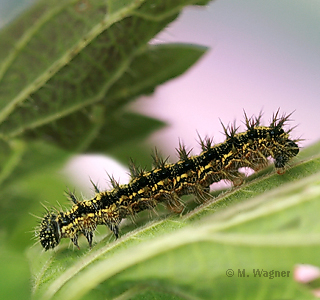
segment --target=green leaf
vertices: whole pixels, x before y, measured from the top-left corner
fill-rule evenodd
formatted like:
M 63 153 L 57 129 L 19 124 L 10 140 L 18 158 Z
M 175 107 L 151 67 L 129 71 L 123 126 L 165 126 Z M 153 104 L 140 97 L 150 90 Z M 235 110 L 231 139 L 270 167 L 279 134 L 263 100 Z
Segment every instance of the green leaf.
M 92 112 L 86 112 L 75 114 L 67 119 L 62 119 L 57 126 L 54 124 L 45 128 L 35 131 L 37 132 L 29 133 L 28 137 L 33 139 L 41 137 L 45 140 L 71 152 L 89 152 L 110 153 L 114 147 L 118 147 L 133 140 L 137 143 L 139 141 L 155 130 L 163 126 L 165 124 L 157 120 L 137 114 L 121 111 L 112 114 L 106 119 L 104 112 L 105 110 L 103 106 L 95 106 Z M 82 123 L 76 127 L 70 128 L 69 123 L 72 119 L 76 122 L 78 117 L 82 117 Z M 65 123 L 65 128 L 61 125 Z
M 129 72 L 125 73 L 110 89 L 106 96 L 104 101 L 109 109 L 125 104 L 139 95 L 152 93 L 156 86 L 183 73 L 190 67 L 206 52 L 207 48 L 202 46 L 182 44 L 162 44 L 158 45 L 150 45 L 136 57 L 131 66 Z
M 161 57 L 169 51 L 175 56 L 165 60 L 163 66 L 155 58 L 156 66 L 162 67 L 158 75 L 149 78 L 150 82 L 144 82 L 145 86 L 131 90 L 129 94 L 133 97 L 151 90 L 158 84 L 180 74 L 196 61 L 204 52 L 203 48 L 177 47 L 168 49 L 164 46 L 158 50 L 148 49 L 147 44 L 151 38 L 176 18 L 183 6 L 190 4 L 197 4 L 197 0 L 151 1 L 118 1 L 81 1 L 69 0 L 64 2 L 48 1 L 40 1 L 16 21 L 2 31 L 0 38 L 0 59 L 1 63 L 0 68 L 0 131 L 5 138 L 11 138 L 48 124 L 63 132 L 59 122 L 62 118 L 71 116 L 62 125 L 67 122 L 77 129 L 83 121 L 80 117 L 84 109 L 94 110 L 89 106 L 106 101 L 109 106 L 108 91 L 118 81 L 122 91 L 128 87 L 122 85 L 129 80 L 134 83 L 130 76 L 141 76 L 150 71 L 150 66 L 146 67 L 144 63 L 151 59 L 150 54 L 154 53 Z M 176 61 L 175 65 L 167 68 L 169 61 Z
M 28 132 L 25 136 L 31 139 L 44 139 L 71 151 L 85 151 L 107 153 L 113 147 L 137 138 L 145 138 L 148 134 L 157 129 L 163 124 L 161 122 L 142 116 L 138 120 L 137 116 L 129 115 L 121 108 L 126 104 L 142 94 L 151 93 L 155 87 L 167 80 L 177 76 L 184 72 L 204 54 L 206 48 L 197 46 L 178 44 L 163 45 L 149 46 L 137 56 L 130 67 L 130 71 L 127 72 L 114 84 L 100 104 L 94 105 L 49 124 Z
M 316 156 L 311 160 L 296 162 L 284 175 L 280 176 L 269 170 L 269 174 L 258 174 L 255 179 L 240 187 L 224 193 L 181 217 L 175 216 L 152 222 L 123 236 L 119 240 L 111 242 L 108 236 L 99 242 L 90 250 L 84 249 L 80 251 L 68 249 L 66 243 L 60 245 L 56 252 L 46 252 L 41 257 L 37 255 L 40 246 L 30 250 L 29 254 L 36 279 L 34 287 L 35 299 L 107 299 L 120 297 L 126 299 L 152 299 L 153 295 L 178 299 L 312 299 L 311 291 L 294 281 L 293 272 L 296 264 L 306 263 L 320 266 L 319 252 L 320 248 L 320 222 L 318 217 L 320 190 L 320 157 Z M 265 270 L 269 272 L 255 276 L 253 269 Z M 231 278 L 226 275 L 228 268 L 235 272 Z M 280 272 L 280 277 L 272 277 L 272 270 Z M 319 145 L 312 150 L 314 154 L 319 152 Z M 245 278 L 241 276 L 245 268 Z M 84 242 L 82 247 L 87 248 Z
M 20 141 L 16 140 L 14 140 L 9 143 L 0 139 L 0 149 L 1 153 L 0 160 L 0 187 L 6 179 L 12 174 L 14 170 L 21 161 L 26 148 L 24 143 Z
M 21 254 L 16 252 L 11 248 L 6 249 L 6 246 L 3 241 L 0 233 L 0 264 L 1 268 L 0 277 L 0 299 L 29 299 L 30 289 L 30 279 L 29 281 L 30 272 L 28 264 L 25 258 Z M 18 284 L 19 288 L 17 288 L 17 282 Z
M 61 175 L 60 171 L 68 158 L 70 158 L 70 154 L 44 143 L 30 143 L 27 145 L 22 142 L 17 140 L 13 146 L 12 154 L 4 168 L 2 174 L 3 180 L 0 191 L 0 232 L 3 233 L 2 242 L 6 244 L 16 251 L 24 251 L 26 247 L 33 243 L 32 239 L 34 235 L 33 229 L 40 220 L 30 214 L 41 216 L 45 210 L 40 204 L 49 205 L 55 204 L 60 200 L 66 201 L 63 193 L 66 188 L 65 178 Z

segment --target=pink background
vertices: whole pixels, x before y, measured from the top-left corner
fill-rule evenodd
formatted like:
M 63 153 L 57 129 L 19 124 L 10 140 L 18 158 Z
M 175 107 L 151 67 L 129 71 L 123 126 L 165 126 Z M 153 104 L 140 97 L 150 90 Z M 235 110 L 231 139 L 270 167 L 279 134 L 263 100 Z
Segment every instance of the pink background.
M 228 0 L 213 1 L 207 8 L 186 8 L 181 17 L 155 39 L 155 43 L 170 42 L 182 42 L 202 44 L 210 47 L 208 53 L 186 74 L 159 87 L 153 97 L 143 97 L 133 106 L 139 111 L 166 121 L 171 126 L 152 135 L 151 141 L 163 147 L 169 146 L 169 154 L 178 145 L 178 136 L 189 146 L 196 147 L 196 129 L 201 135 L 208 134 L 216 137 L 216 141 L 222 141 L 220 119 L 226 124 L 236 119 L 240 125 L 243 120 L 243 108 L 248 115 L 257 114 L 263 109 L 265 125 L 268 123 L 272 115 L 279 107 L 282 114 L 294 111 L 292 126 L 299 125 L 293 133 L 294 137 L 303 137 L 302 147 L 320 139 L 320 1 L 264 1 L 248 0 L 244 1 Z

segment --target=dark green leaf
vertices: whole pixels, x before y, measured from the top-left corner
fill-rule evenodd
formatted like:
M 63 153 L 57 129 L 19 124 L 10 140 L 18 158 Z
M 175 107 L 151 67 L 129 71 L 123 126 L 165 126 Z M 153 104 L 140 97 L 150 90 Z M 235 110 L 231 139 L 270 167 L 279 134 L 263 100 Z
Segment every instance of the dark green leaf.
M 124 105 L 139 95 L 152 92 L 155 87 L 165 81 L 181 74 L 203 55 L 206 49 L 202 47 L 178 44 L 167 45 L 149 46 L 140 54 L 136 58 L 130 67 L 130 71 L 126 73 L 114 84 L 105 97 L 102 104 L 92 106 L 67 116 L 49 124 L 28 132 L 26 136 L 33 139 L 40 138 L 58 145 L 71 151 L 85 151 L 106 153 L 113 147 L 136 138 L 144 138 L 150 133 L 161 126 L 160 122 L 146 117 L 134 118 L 118 110 Z
M 13 137 L 19 135 L 30 129 L 34 129 L 75 113 L 91 105 L 104 100 L 111 86 L 130 70 L 135 57 L 143 52 L 149 40 L 169 23 L 176 18 L 182 7 L 188 4 L 196 4 L 197 1 L 178 0 L 172 1 L 123 1 L 115 0 L 106 2 L 101 0 L 87 1 L 70 1 L 56 2 L 41 1 L 27 13 L 3 31 L 1 38 L 3 49 L 0 55 L 0 95 L 2 100 L 0 110 L 0 131 L 4 136 Z M 168 74 L 159 81 L 164 81 L 173 76 L 171 69 Z M 185 62 L 186 66 L 190 66 L 194 60 Z M 78 123 L 69 123 L 76 127 Z M 13 35 L 17 40 L 11 41 Z M 155 81 L 150 89 L 154 87 Z

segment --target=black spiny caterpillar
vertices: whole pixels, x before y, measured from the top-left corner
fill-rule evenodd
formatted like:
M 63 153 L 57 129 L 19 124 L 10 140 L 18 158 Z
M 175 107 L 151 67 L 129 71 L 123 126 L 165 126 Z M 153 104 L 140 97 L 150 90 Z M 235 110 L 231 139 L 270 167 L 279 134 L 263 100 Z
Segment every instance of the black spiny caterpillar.
M 72 192 L 68 195 L 74 204 L 70 210 L 66 212 L 48 211 L 42 220 L 36 234 L 40 238 L 40 242 L 45 250 L 56 247 L 62 238 L 69 238 L 78 248 L 78 237 L 81 233 L 87 238 L 90 248 L 92 244 L 93 234 L 98 225 L 107 225 L 117 238 L 119 234 L 119 224 L 123 218 L 147 209 L 151 209 L 161 202 L 166 204 L 168 208 L 175 212 L 180 212 L 183 207 L 180 197 L 189 194 L 193 194 L 197 197 L 203 199 L 208 195 L 209 187 L 212 183 L 226 180 L 238 185 L 242 183 L 244 174 L 239 173 L 239 168 L 248 167 L 256 171 L 268 165 L 268 157 L 272 157 L 276 169 L 279 174 L 283 173 L 288 161 L 299 153 L 298 140 L 289 139 L 290 129 L 286 131 L 282 128 L 291 115 L 279 117 L 277 112 L 273 117 L 270 125 L 266 127 L 260 125 L 261 114 L 257 117 L 248 118 L 245 113 L 246 132 L 236 133 L 237 129 L 234 125 L 227 128 L 223 126 L 226 137 L 225 142 L 213 145 L 210 138 L 200 139 L 202 151 L 198 156 L 190 156 L 182 144 L 178 150 L 180 160 L 172 165 L 159 157 L 156 151 L 154 157 L 154 169 L 150 171 L 144 171 L 131 164 L 130 169 L 132 178 L 128 184 L 120 185 L 112 179 L 113 189 L 109 191 L 100 192 L 94 184 L 96 194 L 91 200 L 78 201 Z

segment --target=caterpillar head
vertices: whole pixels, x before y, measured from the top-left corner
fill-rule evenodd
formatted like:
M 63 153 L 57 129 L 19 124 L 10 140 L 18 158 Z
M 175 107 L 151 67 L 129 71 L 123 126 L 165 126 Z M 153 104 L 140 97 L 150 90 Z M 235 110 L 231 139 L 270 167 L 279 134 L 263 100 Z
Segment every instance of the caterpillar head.
M 46 251 L 57 246 L 59 243 L 61 238 L 60 227 L 59 223 L 57 220 L 57 215 L 53 213 L 49 212 L 51 213 L 46 214 L 43 219 L 40 225 L 39 238 L 40 236 L 40 242 L 43 247 Z
M 299 153 L 299 147 L 294 141 L 287 139 L 285 143 L 285 151 L 281 151 L 277 157 L 275 157 L 275 167 L 278 169 L 284 168 L 286 164 L 288 161 Z
M 296 156 L 299 152 L 299 146 L 295 143 L 296 142 L 288 139 L 286 143 L 286 147 L 289 153 L 290 157 L 292 157 Z

